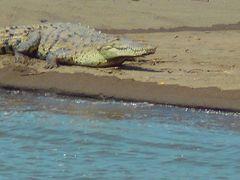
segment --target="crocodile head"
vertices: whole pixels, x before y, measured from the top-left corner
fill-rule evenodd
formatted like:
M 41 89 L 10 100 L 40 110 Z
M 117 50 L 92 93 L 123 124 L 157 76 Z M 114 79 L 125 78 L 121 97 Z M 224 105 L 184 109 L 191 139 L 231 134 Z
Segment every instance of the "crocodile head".
M 112 38 L 111 40 L 106 42 L 102 41 L 99 41 L 94 44 L 92 42 L 91 46 L 84 46 L 76 55 L 76 57 L 72 63 L 75 64 L 96 67 L 103 67 L 116 66 L 120 65 L 125 61 L 132 58 L 146 55 L 155 53 L 156 49 L 157 48 L 143 43 L 134 41 L 124 38 Z
M 103 57 L 107 60 L 109 64 L 120 64 L 126 60 L 126 59 L 131 58 L 147 55 L 155 53 L 156 49 L 157 48 L 150 45 L 146 45 L 145 43 L 133 41 L 126 38 L 117 38 L 115 39 L 109 43 L 104 44 L 99 47 L 98 50 Z

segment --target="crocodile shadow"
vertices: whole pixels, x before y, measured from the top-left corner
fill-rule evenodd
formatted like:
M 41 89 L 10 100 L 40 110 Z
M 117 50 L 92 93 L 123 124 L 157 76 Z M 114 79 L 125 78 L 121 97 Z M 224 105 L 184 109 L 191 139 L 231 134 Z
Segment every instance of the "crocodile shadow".
M 124 70 L 133 71 L 137 71 L 152 72 L 163 72 L 161 70 L 157 70 L 146 68 L 141 67 L 132 65 L 124 64 L 120 66 L 120 69 Z

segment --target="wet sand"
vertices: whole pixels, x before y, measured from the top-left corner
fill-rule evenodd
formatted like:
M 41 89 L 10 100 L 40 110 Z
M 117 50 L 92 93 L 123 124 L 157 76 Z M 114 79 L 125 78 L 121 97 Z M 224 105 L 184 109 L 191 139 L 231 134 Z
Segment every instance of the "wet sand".
M 239 60 L 240 50 L 240 14 L 240 2 L 233 0 L 227 2 L 222 0 L 208 2 L 185 0 L 180 2 L 176 0 L 158 2 L 157 0 L 124 1 L 80 1 L 74 0 L 70 2 L 64 1 L 40 1 L 26 0 L 20 1 L 14 0 L 1 2 L 5 5 L 0 7 L 3 13 L 1 20 L 1 25 L 40 23 L 40 21 L 59 22 L 81 22 L 108 33 L 119 34 L 138 40 L 146 41 L 158 47 L 156 54 L 125 63 L 120 68 L 92 68 L 72 66 L 61 66 L 54 70 L 47 70 L 43 68 L 45 62 L 34 59 L 30 60 L 27 65 L 15 65 L 13 56 L 7 55 L 1 56 L 0 67 L 0 87 L 33 90 L 53 91 L 59 93 L 105 98 L 110 98 L 168 104 L 191 107 L 196 107 L 240 111 L 240 65 Z M 126 12 L 120 12 L 124 6 Z

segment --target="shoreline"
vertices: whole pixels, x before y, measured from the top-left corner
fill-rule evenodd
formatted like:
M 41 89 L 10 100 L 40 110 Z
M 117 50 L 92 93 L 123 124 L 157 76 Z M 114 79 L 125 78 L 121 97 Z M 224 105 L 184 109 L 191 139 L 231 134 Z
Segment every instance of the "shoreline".
M 142 82 L 131 79 L 120 79 L 116 77 L 106 76 L 96 76 L 92 74 L 84 73 L 78 73 L 72 74 L 53 72 L 48 72 L 35 75 L 24 75 L 23 72 L 18 72 L 11 68 L 4 68 L 0 70 L 0 88 L 36 91 L 44 91 L 59 94 L 70 95 L 103 99 L 112 99 L 139 102 L 147 102 L 157 104 L 172 105 L 184 107 L 219 110 L 236 112 L 240 112 L 240 90 L 221 90 L 215 87 L 201 88 L 194 88 L 177 85 L 161 85 L 151 82 Z

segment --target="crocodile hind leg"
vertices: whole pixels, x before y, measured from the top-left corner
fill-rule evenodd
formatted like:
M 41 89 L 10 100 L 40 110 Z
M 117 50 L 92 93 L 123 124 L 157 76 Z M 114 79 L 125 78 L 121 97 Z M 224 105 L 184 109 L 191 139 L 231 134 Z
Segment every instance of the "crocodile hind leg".
M 14 48 L 15 60 L 18 63 L 24 63 L 26 59 L 28 59 L 29 56 L 34 56 L 34 54 L 38 49 L 39 44 L 41 39 L 40 32 L 36 31 L 34 32 L 29 33 L 27 40 L 20 43 Z

